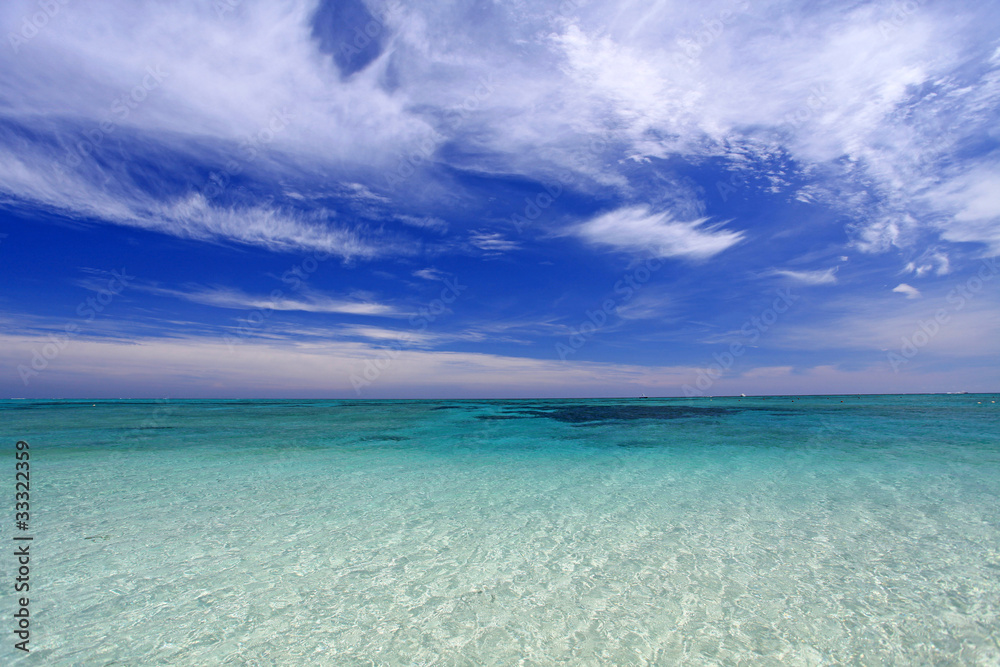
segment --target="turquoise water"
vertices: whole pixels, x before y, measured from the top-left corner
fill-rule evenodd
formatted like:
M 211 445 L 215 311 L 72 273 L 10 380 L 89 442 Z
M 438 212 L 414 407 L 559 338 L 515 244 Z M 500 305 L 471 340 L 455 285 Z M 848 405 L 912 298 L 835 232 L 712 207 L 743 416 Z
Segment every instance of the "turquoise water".
M 1000 401 L 997 395 L 530 401 L 0 401 L 12 481 L 16 439 L 31 443 L 32 654 L 19 656 L 6 626 L 0 662 L 21 665 L 645 665 L 1000 665 Z M 3 557 L 4 619 L 13 614 L 13 558 Z M 7 520 L 2 530 L 7 546 L 13 532 Z

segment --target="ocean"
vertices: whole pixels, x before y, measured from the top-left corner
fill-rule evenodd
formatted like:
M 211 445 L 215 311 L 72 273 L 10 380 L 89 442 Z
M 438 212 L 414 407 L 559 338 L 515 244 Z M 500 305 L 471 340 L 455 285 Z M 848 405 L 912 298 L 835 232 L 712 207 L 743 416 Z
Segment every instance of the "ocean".
M 7 462 L 9 517 L 3 528 L 3 665 L 999 665 L 1000 648 L 1000 396 L 966 394 L 665 399 L 353 401 L 322 400 L 0 401 Z M 30 536 L 30 654 L 15 649 L 15 548 L 17 536 Z M 14 528 L 15 446 L 25 440 L 30 450 L 30 526 Z

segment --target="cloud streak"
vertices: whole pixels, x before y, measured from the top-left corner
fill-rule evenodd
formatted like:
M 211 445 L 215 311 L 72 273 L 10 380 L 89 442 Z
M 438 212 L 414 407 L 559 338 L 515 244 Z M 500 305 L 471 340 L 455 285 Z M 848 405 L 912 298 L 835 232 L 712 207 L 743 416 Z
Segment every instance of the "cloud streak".
M 612 211 L 598 216 L 573 228 L 572 233 L 591 244 L 609 246 L 617 250 L 628 252 L 646 252 L 657 257 L 676 257 L 695 260 L 707 259 L 739 243 L 744 237 L 743 232 L 723 230 L 721 224 L 707 225 L 707 218 L 690 221 L 675 221 L 668 212 L 652 213 L 648 206 L 633 206 Z
M 774 269 L 764 275 L 780 276 L 805 285 L 820 285 L 835 284 L 837 281 L 836 275 L 837 267 L 833 267 L 828 269 L 808 271 L 785 269 Z
M 250 295 L 238 289 L 217 287 L 209 288 L 200 288 L 187 291 L 148 286 L 137 286 L 136 289 L 152 294 L 178 298 L 197 303 L 221 308 L 243 310 L 262 309 L 280 311 L 295 311 L 317 313 L 334 313 L 391 317 L 402 317 L 407 315 L 386 304 L 355 301 L 335 298 L 309 291 L 297 298 L 280 295 L 276 297 Z

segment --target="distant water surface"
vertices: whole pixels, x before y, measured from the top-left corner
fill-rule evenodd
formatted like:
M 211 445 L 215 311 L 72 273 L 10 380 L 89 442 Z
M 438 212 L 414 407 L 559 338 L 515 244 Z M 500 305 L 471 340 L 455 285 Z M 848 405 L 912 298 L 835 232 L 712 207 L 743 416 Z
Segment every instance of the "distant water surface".
M 393 401 L 0 401 L 12 480 L 14 440 L 29 440 L 32 457 L 32 654 L 19 656 L 6 629 L 0 663 L 23 665 L 612 665 L 1000 665 L 1000 404 L 997 395 L 853 396 L 615 400 Z M 2 598 L 8 626 L 14 600 L 9 592 Z M 13 573 L 10 556 L 3 558 L 5 588 Z

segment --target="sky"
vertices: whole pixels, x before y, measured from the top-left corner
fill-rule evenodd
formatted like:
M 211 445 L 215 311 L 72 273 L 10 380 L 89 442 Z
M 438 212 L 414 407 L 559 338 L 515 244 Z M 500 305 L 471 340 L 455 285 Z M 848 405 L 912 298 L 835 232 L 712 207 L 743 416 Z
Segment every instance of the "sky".
M 776 2 L 728 0 L 717 2 L 446 2 L 189 0 L 7 0 L 0 13 L 0 397 L 355 398 L 665 396 L 996 391 L 1000 382 L 1000 7 L 996 2 Z

